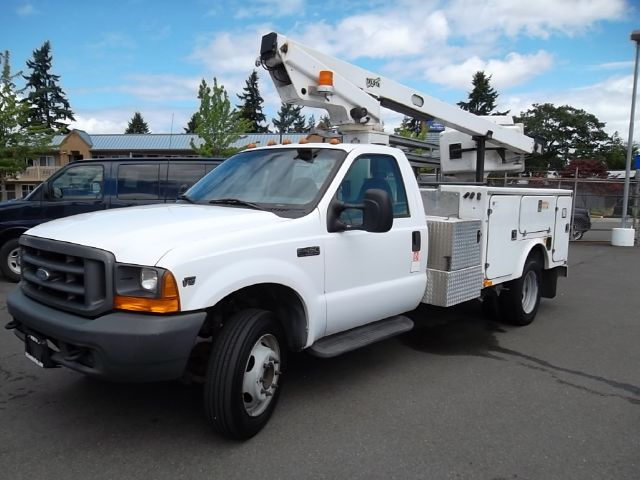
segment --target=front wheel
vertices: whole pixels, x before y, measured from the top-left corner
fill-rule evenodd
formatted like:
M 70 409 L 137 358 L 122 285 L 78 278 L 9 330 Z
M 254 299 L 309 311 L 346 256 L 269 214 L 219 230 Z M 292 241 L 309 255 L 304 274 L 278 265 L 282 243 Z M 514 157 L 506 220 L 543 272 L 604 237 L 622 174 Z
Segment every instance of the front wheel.
M 204 404 L 206 416 L 215 430 L 226 437 L 239 440 L 250 438 L 260 431 L 267 423 L 276 405 L 282 382 L 282 375 L 285 357 L 282 328 L 269 311 L 255 309 L 247 309 L 233 315 L 227 322 L 214 342 L 207 370 L 204 394 Z
M 542 266 L 538 258 L 534 256 L 530 256 L 525 263 L 524 269 L 521 277 L 515 280 L 509 282 L 505 285 L 506 289 L 500 293 L 500 307 L 502 318 L 507 322 L 519 326 L 524 326 L 530 324 L 536 316 L 540 301 L 542 270 Z
M 19 247 L 18 238 L 13 238 L 6 241 L 0 248 L 0 269 L 6 279 L 12 282 L 18 282 L 20 279 L 21 269 L 20 264 Z

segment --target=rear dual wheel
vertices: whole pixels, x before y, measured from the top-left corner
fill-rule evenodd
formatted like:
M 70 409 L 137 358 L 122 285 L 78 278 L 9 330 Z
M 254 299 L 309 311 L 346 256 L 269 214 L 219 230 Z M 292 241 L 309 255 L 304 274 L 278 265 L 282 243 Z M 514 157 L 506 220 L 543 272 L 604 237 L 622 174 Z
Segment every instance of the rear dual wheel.
M 207 370 L 204 395 L 205 412 L 208 419 L 216 431 L 226 437 L 239 440 L 250 438 L 260 431 L 268 421 L 276 406 L 282 382 L 282 374 L 285 357 L 282 328 L 269 311 L 256 309 L 247 309 L 235 314 L 228 320 L 214 343 Z
M 541 260 L 535 255 L 530 255 L 525 263 L 521 277 L 506 284 L 505 289 L 500 293 L 499 300 L 501 317 L 505 321 L 514 325 L 523 326 L 530 324 L 535 318 L 539 306 L 541 290 L 542 268 Z

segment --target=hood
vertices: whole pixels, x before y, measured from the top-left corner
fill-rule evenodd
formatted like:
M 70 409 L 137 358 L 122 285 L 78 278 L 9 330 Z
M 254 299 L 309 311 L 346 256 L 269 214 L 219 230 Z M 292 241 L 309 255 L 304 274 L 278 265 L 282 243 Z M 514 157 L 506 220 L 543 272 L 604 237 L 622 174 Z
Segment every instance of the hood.
M 244 230 L 250 232 L 265 226 L 290 221 L 272 213 L 242 208 L 217 206 L 184 204 L 152 205 L 115 209 L 72 216 L 42 224 L 27 231 L 28 235 L 93 247 L 114 253 L 118 262 L 154 265 L 165 254 L 176 246 L 200 240 L 206 236 L 214 235 L 218 237 Z

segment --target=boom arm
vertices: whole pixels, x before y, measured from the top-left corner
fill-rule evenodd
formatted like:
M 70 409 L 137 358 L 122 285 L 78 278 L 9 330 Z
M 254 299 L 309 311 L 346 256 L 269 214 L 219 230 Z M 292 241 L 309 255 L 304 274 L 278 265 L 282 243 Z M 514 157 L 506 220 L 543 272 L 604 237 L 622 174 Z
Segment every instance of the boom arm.
M 269 72 L 283 102 L 293 104 L 326 109 L 333 125 L 341 126 L 343 130 L 352 130 L 382 132 L 380 112 L 381 106 L 421 120 L 429 120 L 436 118 L 445 125 L 473 137 L 478 144 L 478 150 L 484 150 L 484 144 L 486 140 L 496 146 L 520 154 L 532 153 L 536 144 L 533 139 L 514 129 L 505 128 L 491 121 L 468 112 L 368 71 L 316 51 L 277 33 L 273 32 L 263 36 L 259 61 Z M 333 81 L 331 85 L 319 82 L 321 70 L 333 72 Z

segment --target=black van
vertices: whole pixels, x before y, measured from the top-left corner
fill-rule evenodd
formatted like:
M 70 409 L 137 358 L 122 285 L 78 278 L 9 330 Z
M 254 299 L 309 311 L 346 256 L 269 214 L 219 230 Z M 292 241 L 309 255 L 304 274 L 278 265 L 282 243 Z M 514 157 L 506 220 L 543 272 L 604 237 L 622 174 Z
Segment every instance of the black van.
M 0 203 L 0 270 L 8 280 L 18 282 L 20 277 L 18 237 L 28 229 L 46 221 L 77 214 L 105 209 L 155 203 L 173 202 L 193 184 L 223 161 L 223 159 L 205 158 L 173 158 L 150 157 L 146 158 L 121 158 L 77 161 L 63 167 L 24 198 Z

